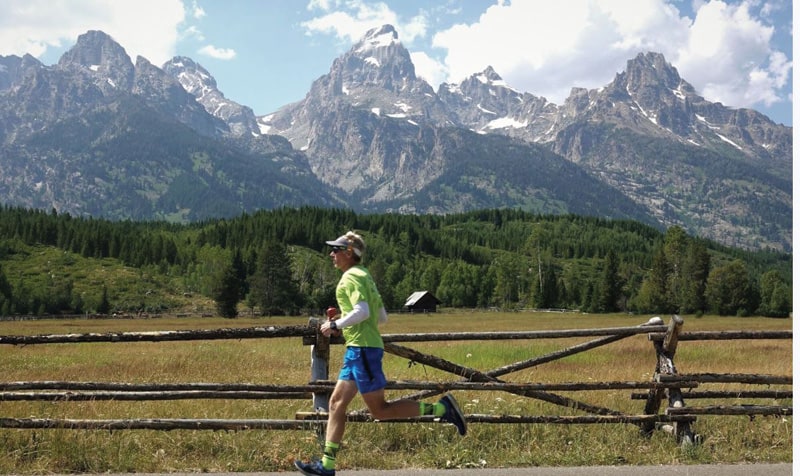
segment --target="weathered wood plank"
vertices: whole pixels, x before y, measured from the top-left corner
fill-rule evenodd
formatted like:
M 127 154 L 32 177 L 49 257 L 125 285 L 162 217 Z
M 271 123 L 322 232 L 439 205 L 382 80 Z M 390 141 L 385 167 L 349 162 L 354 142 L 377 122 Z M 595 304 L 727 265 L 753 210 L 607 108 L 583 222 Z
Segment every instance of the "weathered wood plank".
M 622 423 L 637 424 L 644 422 L 690 422 L 696 420 L 694 416 L 688 415 L 579 415 L 572 416 L 554 415 L 496 415 L 473 414 L 464 416 L 469 423 L 512 424 L 602 424 Z M 294 418 L 305 421 L 325 421 L 328 413 L 320 412 L 297 412 Z M 379 421 L 384 423 L 403 422 L 435 422 L 437 418 L 430 416 L 423 416 L 414 418 L 385 420 Z M 348 422 L 377 422 L 367 414 L 356 412 L 347 414 Z
M 315 329 L 308 326 L 271 326 L 267 327 L 229 328 L 198 330 L 155 331 L 151 332 L 124 332 L 69 334 L 20 336 L 0 336 L 0 344 L 19 345 L 90 342 L 156 342 L 202 340 L 240 339 L 288 337 L 295 337 L 315 334 Z
M 684 341 L 715 340 L 736 340 L 767 339 L 792 339 L 793 331 L 693 331 L 680 334 L 679 340 Z M 663 340 L 665 334 L 661 332 L 655 332 L 647 336 L 651 340 Z
M 321 380 L 302 385 L 212 384 L 207 383 L 187 384 L 137 384 L 86 382 L 59 382 L 55 381 L 33 382 L 12 382 L 0 383 L 0 401 L 77 401 L 108 400 L 131 401 L 196 399 L 295 399 L 310 398 L 312 393 L 329 393 L 335 385 L 334 381 Z M 462 382 L 388 381 L 386 390 L 434 390 L 440 392 L 455 390 L 499 391 L 579 391 L 665 388 L 675 387 L 692 388 L 697 386 L 697 382 L 685 382 L 663 383 L 647 381 L 590 382 L 534 383 Z
M 666 413 L 670 415 L 779 415 L 788 416 L 792 415 L 793 408 L 791 407 L 756 405 L 737 405 L 733 406 L 715 406 L 672 408 L 666 409 Z
M 313 428 L 319 424 L 311 424 L 307 421 L 289 420 L 235 420 L 213 419 L 133 419 L 111 420 L 86 420 L 76 419 L 0 418 L 0 428 L 25 429 L 61 429 L 134 430 L 138 429 L 157 430 L 228 430 L 232 431 L 266 429 L 275 430 L 307 430 Z
M 321 383 L 317 385 L 304 384 L 298 385 L 257 384 L 239 383 L 134 383 L 100 382 L 46 381 L 33 381 L 27 382 L 19 381 L 17 382 L 0 382 L 0 391 L 39 390 L 104 391 L 122 391 L 137 392 L 160 391 L 191 391 L 244 392 L 248 391 L 255 392 L 305 392 L 330 389 L 334 382 Z
M 642 330 L 642 326 L 590 329 L 526 331 L 496 332 L 465 332 L 431 333 L 387 334 L 382 335 L 384 343 L 413 342 L 448 341 L 493 340 L 520 340 L 607 336 L 619 336 L 623 337 L 667 330 L 665 326 L 654 325 Z M 314 339 L 311 335 L 303 337 L 303 345 L 314 345 Z M 344 344 L 343 338 L 331 338 L 331 344 Z
M 759 384 L 777 384 L 792 385 L 792 376 L 784 376 L 757 374 L 727 374 L 705 373 L 696 373 L 694 374 L 685 374 L 675 375 L 663 374 L 657 376 L 657 380 L 664 383 L 669 382 L 693 381 L 703 383 L 736 383 Z
M 61 392 L 54 392 L 0 392 L 0 401 L 50 401 L 54 402 L 79 401 L 153 401 L 199 399 L 258 399 L 262 400 L 273 399 L 303 399 L 311 397 L 311 392 L 295 392 L 291 393 L 285 392 L 258 392 L 244 391 L 228 392 L 206 391 L 178 391 L 156 392 L 108 392 L 104 391 L 76 392 L 71 391 Z
M 793 398 L 793 392 L 790 390 L 765 390 L 743 391 L 696 391 L 692 391 L 683 393 L 684 400 L 689 399 L 723 399 L 727 398 L 744 399 L 752 398 L 755 399 L 761 398 L 778 399 L 784 399 Z M 646 393 L 631 393 L 631 400 L 647 400 L 648 394 Z
M 544 383 L 511 383 L 499 381 L 481 382 L 468 382 L 464 381 L 452 382 L 396 381 L 389 381 L 386 389 L 428 389 L 445 391 L 452 390 L 512 391 L 516 392 L 535 391 L 592 391 L 630 389 L 645 389 L 661 387 L 666 388 L 693 388 L 697 385 L 693 382 L 685 382 L 686 386 L 676 383 L 668 384 L 650 381 L 639 381 L 578 382 Z
M 666 326 L 656 326 L 647 327 L 639 326 L 589 329 L 555 330 L 500 332 L 467 332 L 411 334 L 387 334 L 383 336 L 384 342 L 416 342 L 439 341 L 482 340 L 512 340 L 565 338 L 619 335 L 625 336 L 666 331 Z

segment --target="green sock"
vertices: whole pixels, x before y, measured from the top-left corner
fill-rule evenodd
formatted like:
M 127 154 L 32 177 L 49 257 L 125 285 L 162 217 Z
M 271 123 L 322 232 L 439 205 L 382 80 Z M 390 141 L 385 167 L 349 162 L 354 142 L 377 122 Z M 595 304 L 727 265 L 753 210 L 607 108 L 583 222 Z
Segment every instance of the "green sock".
M 322 464 L 325 469 L 331 470 L 335 469 L 336 454 L 337 454 L 340 447 L 339 443 L 335 443 L 330 441 L 326 441 L 325 446 L 323 452 Z
M 432 415 L 437 417 L 441 417 L 446 411 L 444 404 L 440 403 L 431 404 L 429 403 L 420 402 L 420 415 Z

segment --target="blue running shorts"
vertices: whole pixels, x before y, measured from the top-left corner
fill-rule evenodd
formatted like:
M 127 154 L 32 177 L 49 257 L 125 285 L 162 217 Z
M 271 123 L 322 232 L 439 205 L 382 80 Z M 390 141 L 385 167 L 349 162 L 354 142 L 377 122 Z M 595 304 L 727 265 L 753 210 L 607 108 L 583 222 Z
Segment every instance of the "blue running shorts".
M 382 360 L 384 352 L 383 348 L 361 347 L 347 347 L 344 356 L 343 365 L 338 377 L 338 380 L 355 381 L 358 391 L 362 394 L 367 393 L 385 388 L 386 384 L 386 379 L 382 369 Z

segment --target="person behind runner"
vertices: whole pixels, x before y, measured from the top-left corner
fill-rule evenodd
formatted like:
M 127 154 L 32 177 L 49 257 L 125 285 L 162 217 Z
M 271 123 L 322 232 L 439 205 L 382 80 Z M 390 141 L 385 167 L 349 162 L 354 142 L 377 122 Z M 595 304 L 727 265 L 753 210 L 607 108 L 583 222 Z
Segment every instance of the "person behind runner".
M 384 393 L 386 380 L 382 367 L 384 347 L 378 324 L 389 320 L 382 299 L 369 272 L 361 263 L 366 248 L 363 237 L 351 231 L 335 240 L 326 242 L 332 249 L 330 253 L 334 266 L 343 273 L 336 287 L 336 300 L 342 316 L 337 320 L 328 320 L 321 325 L 320 330 L 325 337 L 341 330 L 346 346 L 342 367 L 330 399 L 325 444 L 321 461 L 308 462 L 295 461 L 295 467 L 305 475 L 335 476 L 336 457 L 342 441 L 345 428 L 347 408 L 356 395 L 360 394 L 372 417 L 379 420 L 409 418 L 424 415 L 434 415 L 442 421 L 454 424 L 461 436 L 465 435 L 467 430 L 466 421 L 454 398 L 449 394 L 444 395 L 437 403 L 427 403 L 406 399 L 387 402 Z

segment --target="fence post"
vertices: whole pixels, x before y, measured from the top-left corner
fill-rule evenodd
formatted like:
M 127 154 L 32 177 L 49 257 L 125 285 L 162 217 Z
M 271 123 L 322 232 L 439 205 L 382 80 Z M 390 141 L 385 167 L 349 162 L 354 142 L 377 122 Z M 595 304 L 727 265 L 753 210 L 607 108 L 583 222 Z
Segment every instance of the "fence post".
M 313 317 L 309 319 L 309 325 L 316 329 L 316 343 L 311 346 L 311 381 L 328 380 L 329 376 L 330 344 L 330 340 L 320 332 L 319 327 L 321 323 L 318 319 Z M 329 403 L 330 392 L 313 392 L 313 410 L 317 412 L 326 412 L 329 410 L 328 401 Z
M 660 375 L 677 375 L 677 370 L 673 361 L 684 321 L 679 315 L 673 315 L 666 331 L 663 341 L 654 340 L 653 344 L 656 352 L 657 362 L 653 381 L 659 381 Z M 665 390 L 669 399 L 668 407 L 683 408 L 684 404 L 681 388 L 673 388 L 665 389 L 661 388 L 649 391 L 644 413 L 654 415 L 658 413 L 661 405 L 661 401 L 664 397 Z M 678 421 L 675 427 L 675 436 L 680 443 L 695 443 L 695 437 L 692 431 L 690 422 L 684 421 Z M 655 422 L 646 422 L 640 427 L 640 431 L 647 436 L 651 435 L 655 428 Z
M 644 410 L 644 414 L 649 415 L 653 415 L 658 413 L 663 395 L 663 389 L 658 388 L 649 390 Z M 640 425 L 640 433 L 645 436 L 651 436 L 655 428 L 655 422 L 645 422 Z M 663 341 L 654 340 L 653 344 L 656 350 L 657 361 L 653 380 L 656 380 L 660 367 L 659 349 L 663 345 Z M 663 320 L 659 317 L 657 323 L 654 318 L 649 321 L 655 324 L 663 324 Z

